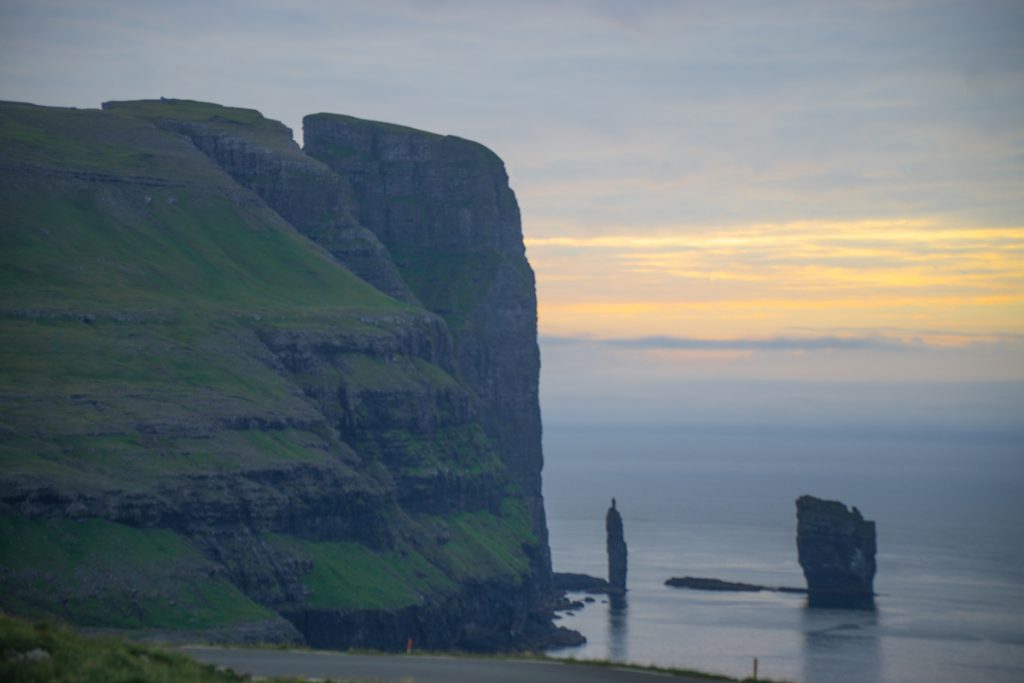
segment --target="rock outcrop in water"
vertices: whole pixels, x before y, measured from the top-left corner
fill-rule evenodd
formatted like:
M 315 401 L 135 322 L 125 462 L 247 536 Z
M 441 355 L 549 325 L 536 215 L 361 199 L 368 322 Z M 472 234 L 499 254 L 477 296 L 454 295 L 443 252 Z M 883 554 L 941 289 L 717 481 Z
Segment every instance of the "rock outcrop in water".
M 805 494 L 796 501 L 798 522 L 797 537 L 798 557 L 808 585 L 808 601 L 811 606 L 860 608 L 873 606 L 873 581 L 876 570 L 876 545 L 875 522 L 864 520 L 856 506 L 850 509 L 840 502 L 823 500 Z
M 101 111 L 0 104 L 0 190 L 3 286 L 0 325 L 7 359 L 0 383 L 0 605 L 10 612 L 49 613 L 81 625 L 154 632 L 169 638 L 302 641 L 317 646 L 401 649 L 410 637 L 423 648 L 508 649 L 535 647 L 554 634 L 548 611 L 550 564 L 540 487 L 541 466 L 535 295 L 512 193 L 499 158 L 476 143 L 342 117 L 347 132 L 387 143 L 355 149 L 352 165 L 338 164 L 348 148 L 309 130 L 322 160 L 297 148 L 285 127 L 250 110 L 172 100 L 110 103 Z
M 611 592 L 620 593 L 625 593 L 627 589 L 627 548 L 624 538 L 622 518 L 616 507 L 616 502 L 614 497 L 606 516 L 606 542 L 607 546 L 609 574 L 608 581 Z
M 776 587 L 738 582 L 727 581 L 713 578 L 695 577 L 673 577 L 666 580 L 663 585 L 675 588 L 723 592 L 776 592 L 800 594 L 806 594 L 807 590 L 802 588 Z
M 581 592 L 593 594 L 607 594 L 617 592 L 611 586 L 607 580 L 602 578 L 580 573 L 562 572 L 554 572 L 553 577 L 553 588 L 559 592 Z

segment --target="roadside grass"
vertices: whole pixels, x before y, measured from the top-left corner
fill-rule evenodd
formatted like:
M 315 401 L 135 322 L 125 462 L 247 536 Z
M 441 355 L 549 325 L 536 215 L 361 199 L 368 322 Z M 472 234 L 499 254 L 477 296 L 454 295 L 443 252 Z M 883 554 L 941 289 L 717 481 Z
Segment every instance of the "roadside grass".
M 135 643 L 112 637 L 81 635 L 67 627 L 54 622 L 29 622 L 0 613 L 0 680 L 10 683 L 50 683 L 56 681 L 67 683 L 237 683 L 250 678 L 198 662 L 182 654 L 157 647 Z M 274 678 L 279 683 L 298 683 L 305 679 L 291 678 Z
M 709 672 L 679 667 L 665 667 L 615 661 L 604 659 L 583 659 L 571 657 L 557 657 L 528 651 L 507 653 L 482 653 L 453 650 L 417 650 L 411 655 L 400 654 L 367 648 L 351 648 L 340 652 L 347 654 L 387 657 L 400 657 L 407 656 L 429 658 L 449 658 L 502 661 L 518 661 L 539 662 L 572 666 L 607 668 L 646 672 L 672 677 L 679 677 L 730 683 L 792 683 L 783 679 L 772 679 L 759 677 L 755 679 L 748 677 L 740 679 Z M 225 649 L 273 650 L 278 651 L 315 654 L 333 651 L 283 644 L 270 644 L 248 643 L 235 645 L 224 645 Z M 207 647 L 214 649 L 221 646 L 212 645 Z
M 643 671 L 679 677 L 697 678 L 712 681 L 728 681 L 742 683 L 788 683 L 787 681 L 776 679 L 768 679 L 759 677 L 755 679 L 749 678 L 737 679 L 723 675 L 689 669 L 673 667 L 663 667 L 648 665 L 631 664 L 602 659 L 589 660 L 571 658 L 565 659 L 543 656 L 537 658 L 544 661 L 563 662 L 578 665 Z
M 782 679 L 750 678 L 739 679 L 719 674 L 678 667 L 665 667 L 622 662 L 605 659 L 583 659 L 571 657 L 565 658 L 530 652 L 516 653 L 498 653 L 492 654 L 457 651 L 422 651 L 413 656 L 455 658 L 534 661 L 547 663 L 649 672 L 674 677 L 685 677 L 711 681 L 720 681 L 734 683 L 791 683 Z M 366 649 L 350 649 L 348 653 L 355 654 L 390 656 L 397 656 L 392 653 Z M 302 648 L 284 646 L 276 649 L 307 651 Z M 312 653 L 318 650 L 307 650 Z

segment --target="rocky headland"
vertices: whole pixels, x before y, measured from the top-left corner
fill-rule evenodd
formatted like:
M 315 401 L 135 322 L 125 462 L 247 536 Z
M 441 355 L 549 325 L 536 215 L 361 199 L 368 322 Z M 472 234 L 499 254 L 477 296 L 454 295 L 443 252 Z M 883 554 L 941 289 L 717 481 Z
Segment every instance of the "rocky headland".
M 325 113 L 306 118 L 306 149 L 299 149 L 287 128 L 251 110 L 180 100 L 106 103 L 103 110 L 78 110 L 9 103 L 0 105 L 3 297 L 0 321 L 5 357 L 0 384 L 0 607 L 15 614 L 58 616 L 79 626 L 184 639 L 304 642 L 317 647 L 401 649 L 411 637 L 418 647 L 507 651 L 570 638 L 553 627 L 550 557 L 540 484 L 541 457 L 534 279 L 523 248 L 518 209 L 500 158 L 475 142 Z

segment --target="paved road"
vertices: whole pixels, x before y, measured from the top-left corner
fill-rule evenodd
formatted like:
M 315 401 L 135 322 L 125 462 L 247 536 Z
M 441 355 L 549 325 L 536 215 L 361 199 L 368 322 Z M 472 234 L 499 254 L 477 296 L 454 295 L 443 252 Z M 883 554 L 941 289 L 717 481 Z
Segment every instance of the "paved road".
M 391 683 L 556 683 L 706 683 L 707 679 L 695 679 L 643 671 L 542 661 L 459 658 L 436 656 L 382 655 L 360 655 L 340 653 L 218 648 L 208 647 L 185 647 L 185 653 L 200 661 L 229 667 L 238 673 L 246 673 L 259 677 L 286 676 L 317 679 L 331 678 L 340 679 L 350 678 Z

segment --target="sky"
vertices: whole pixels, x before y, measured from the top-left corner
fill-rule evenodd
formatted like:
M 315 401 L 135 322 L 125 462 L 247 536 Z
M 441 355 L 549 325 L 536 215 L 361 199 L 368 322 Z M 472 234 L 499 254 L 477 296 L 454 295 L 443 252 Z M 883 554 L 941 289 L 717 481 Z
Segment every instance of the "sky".
M 292 128 L 301 143 L 301 116 L 323 110 L 383 120 L 481 141 L 503 157 L 521 206 L 525 241 L 538 281 L 543 407 L 547 423 L 679 424 L 697 428 L 903 430 L 944 434 L 1024 436 L 1024 3 L 991 1 L 690 2 L 669 0 L 532 2 L 267 0 L 195 1 L 0 0 L 0 99 L 92 108 L 109 99 L 177 97 L 255 108 Z

